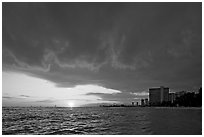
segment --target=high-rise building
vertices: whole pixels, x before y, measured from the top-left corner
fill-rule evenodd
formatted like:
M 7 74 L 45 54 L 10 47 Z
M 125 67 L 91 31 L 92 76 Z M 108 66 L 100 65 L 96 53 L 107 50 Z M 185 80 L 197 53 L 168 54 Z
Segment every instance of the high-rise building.
M 145 104 L 144 99 L 141 99 L 141 106 L 144 106 Z
M 167 102 L 169 99 L 169 89 L 168 87 L 164 87 L 162 86 L 158 88 L 150 88 L 149 91 L 149 104 L 152 105 L 158 105 L 162 103 L 163 102 Z
M 132 102 L 132 106 L 134 106 L 134 102 Z

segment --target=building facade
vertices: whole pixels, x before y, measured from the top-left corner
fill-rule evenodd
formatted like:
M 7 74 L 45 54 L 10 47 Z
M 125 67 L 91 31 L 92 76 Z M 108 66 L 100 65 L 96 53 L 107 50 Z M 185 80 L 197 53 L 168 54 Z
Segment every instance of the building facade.
M 158 105 L 164 102 L 168 102 L 169 100 L 169 88 L 167 87 L 162 87 L 162 86 L 158 88 L 150 88 L 149 91 L 149 104 L 152 105 Z
M 174 102 L 176 98 L 176 97 L 175 93 L 169 93 L 169 102 L 174 103 Z

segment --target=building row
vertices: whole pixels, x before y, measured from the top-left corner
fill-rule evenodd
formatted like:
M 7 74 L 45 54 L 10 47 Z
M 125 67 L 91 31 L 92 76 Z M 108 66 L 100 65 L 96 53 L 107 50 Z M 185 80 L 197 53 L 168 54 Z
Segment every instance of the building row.
M 177 96 L 178 97 L 183 95 L 187 92 L 183 91 L 174 93 L 170 93 L 169 89 L 168 87 L 164 87 L 162 86 L 158 88 L 150 88 L 149 91 L 149 105 L 152 106 L 159 105 L 165 102 L 167 102 L 174 103 L 174 102 Z
M 163 86 L 155 88 L 150 88 L 149 91 L 149 99 L 147 98 L 139 100 L 141 101 L 139 105 L 139 102 L 136 102 L 136 105 L 135 102 L 132 102 L 132 106 L 154 106 L 161 105 L 167 103 L 171 103 L 171 104 L 175 103 L 176 98 L 181 96 L 187 93 L 186 91 L 175 92 L 174 94 L 174 92 L 170 92 L 169 88 L 168 87 L 163 87 Z

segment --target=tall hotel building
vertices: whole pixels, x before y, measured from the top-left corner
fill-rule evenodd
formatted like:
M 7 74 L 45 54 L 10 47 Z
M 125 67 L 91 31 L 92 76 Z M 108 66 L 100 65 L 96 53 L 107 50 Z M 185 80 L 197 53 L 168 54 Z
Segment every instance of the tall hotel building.
M 149 104 L 152 105 L 159 105 L 160 103 L 169 101 L 169 88 L 167 87 L 162 87 L 162 86 L 159 88 L 150 88 L 149 91 Z

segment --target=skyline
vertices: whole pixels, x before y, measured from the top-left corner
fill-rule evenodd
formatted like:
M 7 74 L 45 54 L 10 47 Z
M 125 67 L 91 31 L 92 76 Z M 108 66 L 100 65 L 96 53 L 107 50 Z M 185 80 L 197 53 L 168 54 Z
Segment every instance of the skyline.
M 202 85 L 202 3 L 8 3 L 2 2 L 2 97 L 3 105 L 16 105 L 23 106 L 27 105 L 50 106 L 67 106 L 72 103 L 76 106 L 99 103 L 129 103 L 148 96 L 148 89 L 154 87 L 167 86 L 173 91 L 179 91 L 183 90 L 192 91 L 197 91 Z

